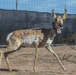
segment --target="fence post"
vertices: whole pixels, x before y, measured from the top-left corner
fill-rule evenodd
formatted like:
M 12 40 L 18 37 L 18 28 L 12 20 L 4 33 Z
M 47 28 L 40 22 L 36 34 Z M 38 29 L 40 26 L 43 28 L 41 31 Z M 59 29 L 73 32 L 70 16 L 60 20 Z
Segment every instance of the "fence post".
M 18 8 L 18 0 L 16 0 L 16 11 Z

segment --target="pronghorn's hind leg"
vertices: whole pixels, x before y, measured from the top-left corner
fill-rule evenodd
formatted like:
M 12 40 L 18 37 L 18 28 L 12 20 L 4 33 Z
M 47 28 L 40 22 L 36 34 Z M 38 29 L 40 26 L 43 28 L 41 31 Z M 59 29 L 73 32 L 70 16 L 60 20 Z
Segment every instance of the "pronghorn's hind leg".
M 19 50 L 20 50 L 21 47 L 18 47 L 15 49 L 4 53 L 4 55 L 7 65 L 8 70 L 11 71 L 12 71 L 12 69 L 9 62 L 8 55 Z
M 66 69 L 60 60 L 58 56 L 50 46 L 50 45 L 46 47 L 50 52 L 54 54 L 54 55 L 57 59 L 63 69 L 63 70 L 67 70 Z
M 9 45 L 8 46 L 6 49 L 7 49 L 4 53 L 4 55 L 7 65 L 8 70 L 11 71 L 12 71 L 12 69 L 9 62 L 8 57 L 11 53 L 15 52 L 20 49 L 22 42 L 21 44 L 21 39 L 17 38 L 18 37 L 13 37 L 12 39 L 11 35 L 9 38 L 7 37 L 8 38 L 7 41 Z
M 4 51 L 4 56 L 6 61 L 8 70 L 11 71 L 12 71 L 12 69 L 9 62 L 8 58 L 8 54 L 9 55 L 14 52 L 18 51 L 21 47 L 22 42 L 21 44 L 20 40 L 13 41 L 15 42 L 13 44 L 11 40 L 9 42 L 8 48 L 7 46 L 8 51 L 7 49 L 5 53 Z
M 3 52 L 0 50 L 0 66 L 1 68 L 1 64 Z

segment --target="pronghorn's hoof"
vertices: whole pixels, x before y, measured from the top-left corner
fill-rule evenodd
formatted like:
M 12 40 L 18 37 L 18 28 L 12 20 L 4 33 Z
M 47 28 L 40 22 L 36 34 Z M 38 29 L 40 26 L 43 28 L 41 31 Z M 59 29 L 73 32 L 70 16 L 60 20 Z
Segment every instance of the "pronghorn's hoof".
M 9 69 L 10 72 L 12 72 L 12 69 Z
M 11 73 L 12 72 L 12 68 L 9 66 L 8 65 L 8 69 Z
M 35 74 L 36 72 L 36 70 L 34 66 L 33 70 Z
M 65 65 L 61 65 L 64 71 L 68 70 L 63 66 Z
M 66 71 L 68 69 L 65 68 L 62 70 Z

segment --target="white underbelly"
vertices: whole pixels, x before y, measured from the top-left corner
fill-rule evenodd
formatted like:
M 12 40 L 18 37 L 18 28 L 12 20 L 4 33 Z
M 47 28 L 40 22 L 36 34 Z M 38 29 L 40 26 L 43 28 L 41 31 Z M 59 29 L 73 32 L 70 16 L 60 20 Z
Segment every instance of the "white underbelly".
M 23 44 L 32 45 L 35 41 L 39 41 L 40 39 L 39 35 L 35 36 L 31 35 L 33 36 L 28 36 L 23 38 L 22 42 Z

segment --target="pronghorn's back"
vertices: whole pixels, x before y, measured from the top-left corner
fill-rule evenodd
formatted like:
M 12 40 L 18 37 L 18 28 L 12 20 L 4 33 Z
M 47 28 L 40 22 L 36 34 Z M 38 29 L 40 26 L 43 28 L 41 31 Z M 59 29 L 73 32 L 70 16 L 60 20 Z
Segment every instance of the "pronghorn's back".
M 28 44 L 28 46 L 32 45 L 35 41 L 41 41 L 43 39 L 44 35 L 42 32 L 42 30 L 37 30 L 27 29 L 29 30 L 25 29 L 27 30 L 19 30 L 12 32 L 9 34 L 8 35 L 6 40 L 9 44 L 10 42 L 12 46 L 13 45 L 19 44 L 20 45 L 25 44 L 27 46 Z
M 26 46 L 30 46 L 36 41 L 37 41 L 41 44 L 40 45 L 43 43 L 44 45 L 49 37 L 52 39 L 55 34 L 54 35 L 55 31 L 51 29 L 37 29 L 39 30 L 35 29 L 37 30 L 33 29 L 35 30 L 29 29 L 25 29 L 27 30 L 19 30 L 12 32 L 8 34 L 6 42 L 7 41 L 11 46 L 15 45 L 15 46 L 19 44 L 20 45 L 24 44 Z M 50 34 L 51 34 L 51 35 L 50 36 Z

